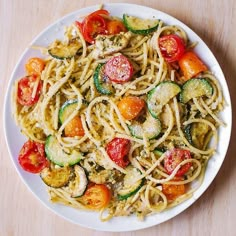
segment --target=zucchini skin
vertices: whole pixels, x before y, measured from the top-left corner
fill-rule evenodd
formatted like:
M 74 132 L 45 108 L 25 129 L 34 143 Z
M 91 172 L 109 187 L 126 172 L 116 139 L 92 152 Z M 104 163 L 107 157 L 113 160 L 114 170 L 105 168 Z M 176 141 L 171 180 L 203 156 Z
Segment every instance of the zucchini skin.
M 66 186 L 73 177 L 73 175 L 72 171 L 70 167 L 64 167 L 60 168 L 52 168 L 54 169 L 49 168 L 45 168 L 41 171 L 40 176 L 44 183 L 49 186 L 54 188 L 58 188 Z M 62 176 L 64 177 L 62 180 Z
M 74 100 L 69 100 L 65 102 L 62 106 L 59 111 L 59 121 L 61 125 L 63 123 L 65 119 L 64 120 L 64 115 L 67 109 L 72 105 L 77 104 L 78 101 L 76 99 Z
M 131 196 L 138 192 L 144 184 L 145 183 L 145 179 L 143 178 L 139 186 L 134 190 L 127 194 L 123 195 L 118 194 L 118 200 L 122 201 L 127 199 Z
M 127 18 L 131 17 L 126 14 L 123 14 L 123 21 L 126 28 L 133 33 L 137 34 L 146 35 L 147 35 L 155 31 L 157 28 L 159 24 L 159 22 L 157 22 L 157 24 L 149 28 L 149 25 L 147 25 L 147 28 L 143 29 L 134 29 L 134 28 L 131 23 L 129 19 Z M 132 17 L 135 18 L 141 21 L 142 19 L 136 17 Z M 143 22 L 145 21 L 144 19 Z
M 48 159 L 55 164 L 62 167 L 67 166 L 67 165 L 72 166 L 76 164 L 81 160 L 82 156 L 82 154 L 74 150 L 71 154 L 68 154 L 63 151 L 55 136 L 49 135 L 46 140 L 45 147 L 45 151 L 47 159 Z M 53 151 L 52 147 L 53 148 L 51 141 L 52 143 L 55 139 L 54 147 L 56 144 L 57 146 Z M 57 153 L 54 153 L 54 152 L 56 148 Z
M 148 93 L 148 97 L 147 102 L 148 109 L 150 113 L 154 118 L 158 118 L 158 114 L 159 115 L 164 105 L 169 102 L 169 100 L 178 95 L 181 91 L 181 87 L 176 83 L 172 81 L 164 81 L 160 83 Z M 156 98 L 153 98 L 155 95 L 156 90 L 160 88 L 159 86 L 163 86 L 167 88 L 162 88 L 162 91 L 167 91 L 168 87 L 176 88 L 176 90 L 174 94 L 170 96 L 168 101 L 160 101 L 163 103 L 158 104 L 154 104 L 154 106 L 158 106 L 159 110 L 157 110 L 159 113 L 156 113 L 153 108 L 153 100 Z M 160 98 L 161 100 L 161 97 Z
M 209 81 L 207 79 L 203 78 L 194 78 L 190 79 L 183 84 L 181 93 L 179 95 L 179 101 L 182 103 L 186 103 L 193 98 L 200 97 L 205 95 L 209 97 L 210 96 L 213 94 L 213 88 Z M 205 89 L 205 91 L 203 91 L 203 90 L 203 85 Z M 198 94 L 196 93 L 199 92 Z M 195 89 L 192 89 L 193 88 Z
M 113 89 L 111 83 L 107 80 L 109 80 L 108 75 L 107 77 L 104 73 L 104 67 L 105 63 L 101 63 L 96 67 L 95 72 L 93 77 L 95 86 L 98 92 L 105 95 L 109 95 L 113 94 Z

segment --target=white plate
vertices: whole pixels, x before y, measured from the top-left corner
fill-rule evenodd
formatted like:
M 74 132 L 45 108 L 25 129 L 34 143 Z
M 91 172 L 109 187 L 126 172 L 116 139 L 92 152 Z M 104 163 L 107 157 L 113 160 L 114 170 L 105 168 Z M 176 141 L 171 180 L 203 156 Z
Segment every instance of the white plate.
M 34 175 L 26 172 L 19 166 L 17 159 L 19 151 L 26 139 L 20 132 L 20 129 L 15 124 L 11 114 L 10 95 L 13 82 L 24 75 L 24 65 L 28 58 L 35 56 L 40 56 L 39 52 L 30 48 L 26 49 L 21 57 L 14 70 L 11 77 L 5 99 L 4 110 L 4 117 L 5 135 L 10 155 L 16 169 L 23 181 L 37 198 L 50 209 L 59 215 L 70 221 L 85 227 L 105 231 L 128 231 L 141 229 L 156 225 L 168 220 L 180 213 L 196 201 L 208 187 L 213 180 L 220 168 L 222 164 L 226 154 L 230 138 L 232 121 L 232 112 L 229 91 L 222 71 L 218 63 L 210 50 L 202 40 L 189 28 L 184 24 L 173 17 L 157 10 L 138 5 L 118 3 L 116 4 L 105 4 L 104 8 L 109 11 L 112 16 L 121 16 L 125 13 L 145 18 L 150 18 L 154 17 L 162 20 L 167 24 L 180 26 L 186 31 L 190 41 L 199 43 L 196 49 L 197 52 L 207 65 L 210 70 L 216 75 L 220 82 L 227 105 L 224 110 L 220 115 L 228 127 L 220 127 L 219 132 L 219 142 L 216 154 L 211 159 L 208 165 L 204 181 L 200 188 L 194 193 L 192 198 L 177 206 L 162 213 L 149 216 L 142 222 L 138 221 L 135 216 L 127 217 L 117 217 L 105 223 L 100 221 L 98 213 L 89 212 L 78 210 L 58 204 L 51 204 L 48 197 L 45 186 L 38 175 Z M 78 10 L 64 17 L 48 27 L 37 37 L 33 40 L 32 45 L 39 45 L 46 46 L 51 42 L 57 38 L 62 38 L 63 34 L 63 27 L 72 23 L 80 16 L 84 16 L 98 9 L 98 5 Z

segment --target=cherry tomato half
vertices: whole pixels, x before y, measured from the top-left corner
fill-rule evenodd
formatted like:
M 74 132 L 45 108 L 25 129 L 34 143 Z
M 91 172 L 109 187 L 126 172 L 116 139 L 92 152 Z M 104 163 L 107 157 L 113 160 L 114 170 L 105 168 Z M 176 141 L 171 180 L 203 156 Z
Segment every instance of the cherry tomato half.
M 35 74 L 40 75 L 43 70 L 44 70 L 45 64 L 44 60 L 40 58 L 34 57 L 35 58 L 30 58 L 25 65 L 26 70 L 29 76 L 30 75 Z
M 97 210 L 101 209 L 107 206 L 110 201 L 111 197 L 111 192 L 109 188 L 106 185 L 102 184 L 90 184 L 87 189 L 85 193 L 82 198 L 83 201 L 87 207 L 92 209 Z
M 119 101 L 118 106 L 118 108 L 121 113 L 121 114 L 125 119 L 130 120 L 131 120 L 137 117 L 140 113 L 144 107 L 145 105 L 145 101 L 142 99 L 138 97 L 130 96 L 126 97 L 125 97 Z
M 166 61 L 170 63 L 176 61 L 178 61 L 184 53 L 185 51 L 185 46 L 183 41 L 178 35 L 173 34 L 169 35 L 161 36 L 159 39 L 159 47 L 162 55 Z
M 190 151 L 182 149 L 174 148 L 174 149 L 167 151 L 164 160 L 164 166 L 168 174 L 171 174 L 177 166 L 178 165 L 183 161 L 187 159 L 191 159 L 191 156 Z M 190 168 L 192 165 L 193 164 L 189 162 L 180 167 L 175 176 L 180 177 L 184 175 Z
M 86 17 L 85 18 L 82 23 L 77 21 L 75 23 L 83 35 L 86 42 L 93 44 L 95 40 L 95 37 L 99 34 L 106 34 L 107 32 L 107 25 L 106 21 L 103 17 L 102 15 L 109 15 L 109 12 L 105 10 L 101 9 L 102 10 L 98 10 L 90 14 Z
M 27 76 L 22 78 L 18 81 L 18 85 L 17 98 L 18 103 L 24 106 L 30 106 L 36 103 L 39 99 L 41 93 L 42 87 L 42 82 L 41 80 L 38 82 L 38 76 L 34 74 L 34 75 Z M 33 93 L 35 85 L 36 86 L 37 86 L 35 94 L 33 98 Z M 39 83 L 37 85 L 34 83 Z
M 163 184 L 162 187 L 162 192 L 166 195 L 167 199 L 171 201 L 184 194 L 185 194 L 186 188 L 185 190 L 185 186 L 184 184 L 176 185 Z
M 126 57 L 122 55 L 117 56 L 113 57 L 105 64 L 105 73 L 109 78 L 112 81 L 116 83 L 124 83 L 130 80 L 133 74 L 133 67 L 132 65 Z
M 75 116 L 65 127 L 65 131 L 64 129 L 65 135 L 66 137 L 83 136 L 84 136 L 84 130 L 82 124 L 81 118 L 79 116 Z
M 48 160 L 47 160 L 45 155 L 44 144 L 39 143 L 34 141 L 28 140 L 23 146 L 19 154 L 18 159 L 19 163 L 24 170 L 33 173 L 37 173 L 41 172 L 44 168 L 48 166 L 49 164 Z
M 127 32 L 127 30 L 122 21 L 118 20 L 111 20 L 107 22 L 107 28 L 108 34 L 112 35 L 115 34 L 119 34 L 121 32 Z
M 127 166 L 129 164 L 128 155 L 129 152 L 131 147 L 131 143 L 130 140 L 122 138 L 115 138 L 107 144 L 106 149 L 107 152 L 111 160 L 113 161 L 119 166 L 123 168 Z

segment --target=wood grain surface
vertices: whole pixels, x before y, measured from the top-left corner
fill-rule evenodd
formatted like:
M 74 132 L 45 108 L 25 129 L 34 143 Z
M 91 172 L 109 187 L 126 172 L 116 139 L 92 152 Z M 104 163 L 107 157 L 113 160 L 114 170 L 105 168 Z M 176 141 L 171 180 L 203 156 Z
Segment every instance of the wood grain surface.
M 124 235 L 128 236 L 135 235 L 139 236 L 144 235 L 152 236 L 157 235 L 188 235 L 208 235 L 221 236 L 236 235 L 235 221 L 236 217 L 236 158 L 235 154 L 236 128 L 234 122 L 230 146 L 225 160 L 221 169 L 212 184 L 197 202 L 188 209 L 176 217 L 166 222 L 151 228 L 134 232 L 120 233 L 108 233 L 91 230 L 78 226 L 66 221 L 46 208 L 38 201 L 21 181 L 10 159 L 3 133 L 3 120 L 2 114 L 0 118 L 1 131 L 0 142 L 0 236 L 7 236 L 18 235 L 22 236 L 53 235 L 59 236 L 66 235 L 86 235 L 91 236 Z M 230 90 L 234 111 L 236 107 L 236 0 L 201 0 L 197 1 L 191 0 L 129 0 L 130 3 L 142 4 L 165 12 L 182 21 L 194 30 L 206 43 L 215 55 L 223 70 Z M 1 114 L 3 110 L 4 96 L 11 73 L 21 54 L 35 36 L 41 32 L 44 28 L 66 14 L 84 7 L 99 3 L 94 0 L 22 0 L 0 0 L 0 34 L 1 38 L 0 47 L 0 104 Z

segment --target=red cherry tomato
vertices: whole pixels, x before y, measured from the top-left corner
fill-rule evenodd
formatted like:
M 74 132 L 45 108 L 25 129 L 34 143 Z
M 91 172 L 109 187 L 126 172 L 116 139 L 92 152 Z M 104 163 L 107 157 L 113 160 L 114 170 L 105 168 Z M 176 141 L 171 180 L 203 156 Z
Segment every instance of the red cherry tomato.
M 187 159 L 191 159 L 191 156 L 190 151 L 182 149 L 175 148 L 171 150 L 166 152 L 166 155 L 164 159 L 164 166 L 168 174 L 171 174 L 177 166 L 178 165 L 183 161 Z M 175 176 L 178 177 L 180 177 L 187 173 L 190 168 L 192 165 L 193 164 L 189 162 L 180 167 Z
M 75 23 L 83 35 L 86 42 L 93 44 L 95 40 L 95 37 L 99 34 L 106 34 L 107 32 L 107 24 L 105 20 L 102 15 L 109 15 L 109 12 L 105 10 L 98 10 L 90 14 L 86 17 L 85 18 L 82 23 L 81 23 L 77 21 Z
M 45 155 L 44 144 L 43 144 L 33 141 L 30 140 L 26 142 L 21 149 L 18 158 L 19 163 L 24 170 L 33 173 L 37 173 L 41 172 L 44 168 L 48 166 L 49 164 L 48 160 L 47 160 Z
M 24 106 L 30 106 L 36 103 L 39 99 L 42 87 L 42 82 L 41 80 L 38 82 L 38 76 L 34 74 L 35 75 L 32 75 L 24 77 L 18 81 L 18 85 L 17 98 L 18 103 Z M 35 95 L 33 96 L 34 87 L 37 86 Z M 34 83 L 38 83 L 38 84 L 37 85 Z
M 162 55 L 166 61 L 170 63 L 176 61 L 178 61 L 184 53 L 185 51 L 185 46 L 183 41 L 178 35 L 173 34 L 169 35 L 163 36 L 159 38 L 159 47 Z
M 131 146 L 130 140 L 122 138 L 115 138 L 107 144 L 106 149 L 107 152 L 111 160 L 113 161 L 119 166 L 123 168 L 127 166 L 129 163 L 128 156 Z
M 133 67 L 132 65 L 126 57 L 122 55 L 120 55 L 118 56 L 112 57 L 105 65 L 105 73 L 109 78 L 112 81 L 118 83 L 122 83 L 126 82 L 130 80 L 133 74 Z

